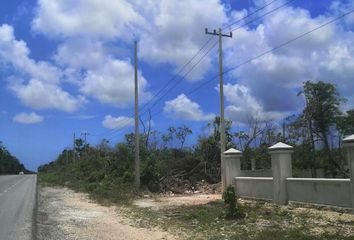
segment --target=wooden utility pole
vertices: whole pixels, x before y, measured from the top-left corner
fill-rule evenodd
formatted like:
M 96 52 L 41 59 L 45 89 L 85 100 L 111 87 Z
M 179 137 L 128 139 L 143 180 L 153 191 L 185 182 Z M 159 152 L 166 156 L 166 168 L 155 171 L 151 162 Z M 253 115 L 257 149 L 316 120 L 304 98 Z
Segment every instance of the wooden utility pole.
M 224 103 L 223 82 L 223 64 L 222 43 L 222 37 L 228 37 L 232 38 L 232 31 L 228 34 L 222 34 L 222 31 L 220 27 L 218 31 L 218 33 L 214 28 L 214 32 L 209 32 L 207 28 L 205 28 L 205 34 L 210 35 L 218 36 L 219 42 L 219 77 L 220 105 L 220 130 L 219 128 L 220 134 L 221 164 L 221 172 L 222 190 L 225 190 L 227 186 L 225 186 L 226 179 L 225 178 L 225 168 L 224 164 L 223 155 L 226 150 L 226 143 L 225 131 L 224 110 Z
M 139 142 L 139 121 L 138 94 L 138 67 L 137 50 L 138 52 L 137 45 L 137 41 L 135 41 L 134 44 L 134 70 L 135 90 L 135 186 L 138 190 L 140 187 L 140 169 Z

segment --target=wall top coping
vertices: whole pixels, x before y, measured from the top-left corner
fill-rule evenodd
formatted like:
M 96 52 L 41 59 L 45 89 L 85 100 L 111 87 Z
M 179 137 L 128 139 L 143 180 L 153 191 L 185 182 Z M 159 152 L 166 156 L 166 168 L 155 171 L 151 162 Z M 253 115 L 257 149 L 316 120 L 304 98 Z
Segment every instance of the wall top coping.
M 226 155 L 241 155 L 242 153 L 242 152 L 236 149 L 232 148 L 229 149 L 223 153 Z
M 352 135 L 351 135 L 343 139 L 343 143 L 354 143 L 354 134 Z
M 350 179 L 336 178 L 286 178 L 287 181 L 303 181 L 320 182 L 350 182 Z
M 273 151 L 280 150 L 293 150 L 293 147 L 284 143 L 280 142 L 279 142 L 274 145 L 268 148 L 268 149 Z
M 273 177 L 235 177 L 236 181 L 237 179 L 240 180 L 257 180 L 255 181 L 260 180 L 266 180 L 273 181 Z

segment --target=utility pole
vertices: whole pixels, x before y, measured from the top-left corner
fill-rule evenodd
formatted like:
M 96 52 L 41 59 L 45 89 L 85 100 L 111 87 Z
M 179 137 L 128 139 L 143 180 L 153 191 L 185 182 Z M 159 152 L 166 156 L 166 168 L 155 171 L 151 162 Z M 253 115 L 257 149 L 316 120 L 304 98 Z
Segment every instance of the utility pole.
M 75 149 L 75 140 L 76 142 L 75 136 L 75 132 L 73 135 L 73 163 L 75 160 L 75 154 L 76 156 Z
M 225 131 L 224 110 L 224 103 L 223 82 L 223 64 L 222 43 L 222 37 L 227 37 L 232 38 L 232 31 L 228 34 L 223 34 L 221 28 L 219 28 L 218 33 L 214 28 L 214 31 L 209 33 L 208 28 L 205 28 L 205 34 L 209 35 L 218 36 L 219 42 L 219 77 L 220 105 L 220 138 L 221 160 L 221 172 L 222 190 L 225 190 L 227 186 L 225 186 L 226 179 L 225 172 L 225 168 L 224 164 L 223 155 L 226 150 L 226 143 Z
M 137 55 L 138 49 L 138 45 L 136 40 L 134 43 L 134 71 L 135 91 L 135 186 L 138 190 L 140 187 L 140 155 L 139 157 L 140 152 L 139 145 L 139 122 L 138 93 L 138 62 Z
M 80 134 L 84 136 L 84 142 L 86 146 L 87 143 L 87 135 L 89 135 L 89 133 L 87 132 L 83 132 Z
M 83 134 L 84 138 L 84 146 L 85 154 L 87 157 L 87 135 L 89 135 L 89 133 L 87 132 L 83 132 L 82 134 L 81 132 L 81 137 Z

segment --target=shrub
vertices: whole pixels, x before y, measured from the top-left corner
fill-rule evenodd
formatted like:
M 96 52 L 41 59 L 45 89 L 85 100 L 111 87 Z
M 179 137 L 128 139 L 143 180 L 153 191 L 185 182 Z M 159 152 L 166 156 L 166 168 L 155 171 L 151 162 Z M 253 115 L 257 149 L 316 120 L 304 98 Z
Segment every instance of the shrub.
M 228 219 L 232 219 L 236 217 L 236 196 L 234 188 L 230 185 L 229 185 L 223 193 L 222 197 L 224 201 L 228 206 L 226 214 L 226 218 Z

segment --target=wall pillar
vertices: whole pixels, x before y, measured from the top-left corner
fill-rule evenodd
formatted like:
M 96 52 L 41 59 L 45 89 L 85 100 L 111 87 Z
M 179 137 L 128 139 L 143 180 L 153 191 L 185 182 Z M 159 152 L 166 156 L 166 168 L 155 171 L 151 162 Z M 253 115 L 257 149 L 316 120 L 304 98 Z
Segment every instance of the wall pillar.
M 292 170 L 291 155 L 293 151 L 293 147 L 289 145 L 280 142 L 268 148 L 270 152 L 271 156 L 271 160 L 273 179 L 273 202 L 275 203 L 284 205 L 288 203 L 286 183 L 286 178 L 292 178 Z
M 256 160 L 255 159 L 251 159 L 251 170 L 254 171 L 256 167 Z
M 343 140 L 343 147 L 346 148 L 347 152 L 347 159 L 349 168 L 350 176 L 351 197 L 352 204 L 352 208 L 354 208 L 354 134 L 344 139 Z
M 224 152 L 224 157 L 225 177 L 225 187 L 229 187 L 228 186 L 233 184 L 233 179 L 238 176 L 241 176 L 241 160 L 242 152 L 238 150 L 232 148 Z

